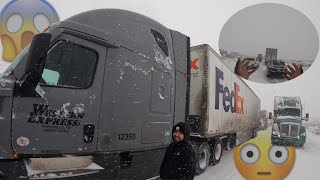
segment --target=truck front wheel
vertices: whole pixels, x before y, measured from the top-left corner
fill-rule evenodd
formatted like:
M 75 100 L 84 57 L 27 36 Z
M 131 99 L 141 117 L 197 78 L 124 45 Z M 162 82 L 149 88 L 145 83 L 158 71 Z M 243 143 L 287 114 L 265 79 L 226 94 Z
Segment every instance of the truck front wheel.
M 212 144 L 211 151 L 211 161 L 212 165 L 214 165 L 218 164 L 222 156 L 222 150 L 223 152 L 222 143 L 220 139 L 217 140 L 213 142 L 215 143 Z
M 203 142 L 199 147 L 196 152 L 196 174 L 198 175 L 203 173 L 209 164 L 210 158 L 210 147 L 208 143 L 207 142 Z

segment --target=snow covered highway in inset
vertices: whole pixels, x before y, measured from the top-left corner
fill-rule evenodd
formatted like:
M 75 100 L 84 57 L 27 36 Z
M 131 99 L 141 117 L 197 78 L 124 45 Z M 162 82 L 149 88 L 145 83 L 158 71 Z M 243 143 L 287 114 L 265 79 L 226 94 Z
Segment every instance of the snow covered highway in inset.
M 299 180 L 303 179 L 308 180 L 318 180 L 320 175 L 319 174 L 319 170 L 318 162 L 320 162 L 320 135 L 315 135 L 320 133 L 320 120 L 319 123 L 314 124 L 310 125 L 311 126 L 306 125 L 307 131 L 307 138 L 306 143 L 303 148 L 296 148 L 296 158 L 294 166 L 289 175 L 284 179 L 289 180 Z M 233 160 L 233 150 L 229 151 L 224 151 L 224 155 L 221 159 L 220 163 L 215 166 L 209 166 L 204 173 L 200 175 L 195 177 L 196 180 L 207 180 L 211 179 L 213 180 L 217 179 L 226 180 L 242 180 L 244 179 L 237 170 Z M 258 136 L 261 134 L 259 131 Z
M 248 79 L 254 82 L 267 84 L 271 84 L 284 82 L 288 81 L 284 78 L 270 77 L 270 78 L 266 76 L 267 74 L 267 67 L 264 61 L 263 60 L 260 64 L 259 68 L 257 68 L 256 72 L 253 73 Z M 236 58 L 233 59 L 225 58 L 224 57 L 223 61 L 228 67 L 228 68 L 232 70 L 233 73 L 236 63 Z M 304 73 L 311 65 L 311 63 L 310 62 L 306 62 L 304 64 L 303 62 L 303 67 Z M 286 65 L 292 65 L 292 63 L 290 63 L 286 62 Z M 299 64 L 298 62 L 295 63 Z

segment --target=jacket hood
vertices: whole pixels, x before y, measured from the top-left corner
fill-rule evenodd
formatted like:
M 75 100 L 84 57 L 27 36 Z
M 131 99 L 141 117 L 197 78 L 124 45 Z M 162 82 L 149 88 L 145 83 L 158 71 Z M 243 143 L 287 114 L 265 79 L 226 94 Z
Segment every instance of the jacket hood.
M 190 129 L 189 125 L 183 122 L 181 122 L 177 123 L 174 127 L 173 126 L 172 133 L 173 136 L 173 132 L 177 130 L 178 130 L 184 134 L 184 140 L 182 141 L 188 141 L 190 137 Z M 172 135 L 172 139 L 173 141 L 173 137 Z

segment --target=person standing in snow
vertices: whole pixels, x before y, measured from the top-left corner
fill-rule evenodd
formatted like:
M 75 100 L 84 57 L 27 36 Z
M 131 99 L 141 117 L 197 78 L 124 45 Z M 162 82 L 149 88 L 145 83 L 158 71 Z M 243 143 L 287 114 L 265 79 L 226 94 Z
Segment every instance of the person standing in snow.
M 196 170 L 195 169 L 195 154 L 191 144 L 189 143 L 190 129 L 186 123 L 180 122 L 174 126 L 172 132 L 172 136 L 173 142 L 169 146 L 166 151 L 160 169 L 160 180 L 173 179 L 193 179 L 195 175 Z

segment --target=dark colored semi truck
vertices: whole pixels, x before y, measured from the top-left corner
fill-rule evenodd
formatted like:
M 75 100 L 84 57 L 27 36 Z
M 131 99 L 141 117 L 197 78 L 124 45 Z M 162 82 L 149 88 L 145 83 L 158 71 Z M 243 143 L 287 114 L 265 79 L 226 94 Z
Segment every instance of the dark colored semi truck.
M 302 125 L 303 120 L 308 121 L 309 117 L 309 113 L 306 113 L 306 117 L 303 117 L 303 109 L 300 97 L 284 97 L 276 96 L 274 99 L 274 115 L 272 118 L 272 113 L 269 114 L 269 119 L 273 118 L 271 141 L 273 145 L 303 147 L 306 141 L 306 128 Z
M 193 107 L 193 101 L 190 101 L 191 53 L 189 37 L 168 28 L 149 18 L 139 14 L 127 11 L 114 9 L 102 9 L 81 13 L 49 27 L 45 32 L 35 36 L 32 42 L 17 58 L 0 77 L 0 176 L 8 179 L 25 178 L 33 179 L 70 178 L 74 177 L 102 179 L 145 179 L 157 176 L 166 148 L 171 142 L 171 133 L 173 125 L 179 122 L 187 122 L 192 128 L 192 143 L 197 155 L 197 173 L 203 172 L 208 165 L 209 159 L 215 164 L 221 159 L 223 146 L 231 147 L 255 136 L 252 117 L 259 114 L 254 108 L 260 107 L 260 101 L 241 79 L 236 79 L 221 62 L 218 69 L 213 66 L 217 63 L 211 63 L 210 71 L 202 71 L 207 75 L 211 73 L 212 81 L 208 77 L 201 79 L 201 85 L 205 91 L 199 91 L 198 96 L 207 91 L 208 83 L 212 85 L 208 102 L 204 99 L 197 102 L 199 106 L 194 107 L 200 114 L 190 114 L 189 107 Z M 213 82 L 222 80 L 225 72 L 224 86 L 232 86 L 229 93 L 218 88 L 217 92 Z M 215 93 L 215 112 L 213 103 L 205 108 L 200 108 L 213 100 Z M 214 113 L 228 119 L 224 124 L 221 118 L 213 118 Z M 244 131 L 249 132 L 249 137 L 239 136 Z M 238 126 L 243 120 L 247 125 Z M 237 80 L 231 83 L 231 76 Z M 239 121 L 233 123 L 233 117 Z M 206 113 L 210 111 L 210 119 Z M 223 85 L 215 83 L 219 87 Z

